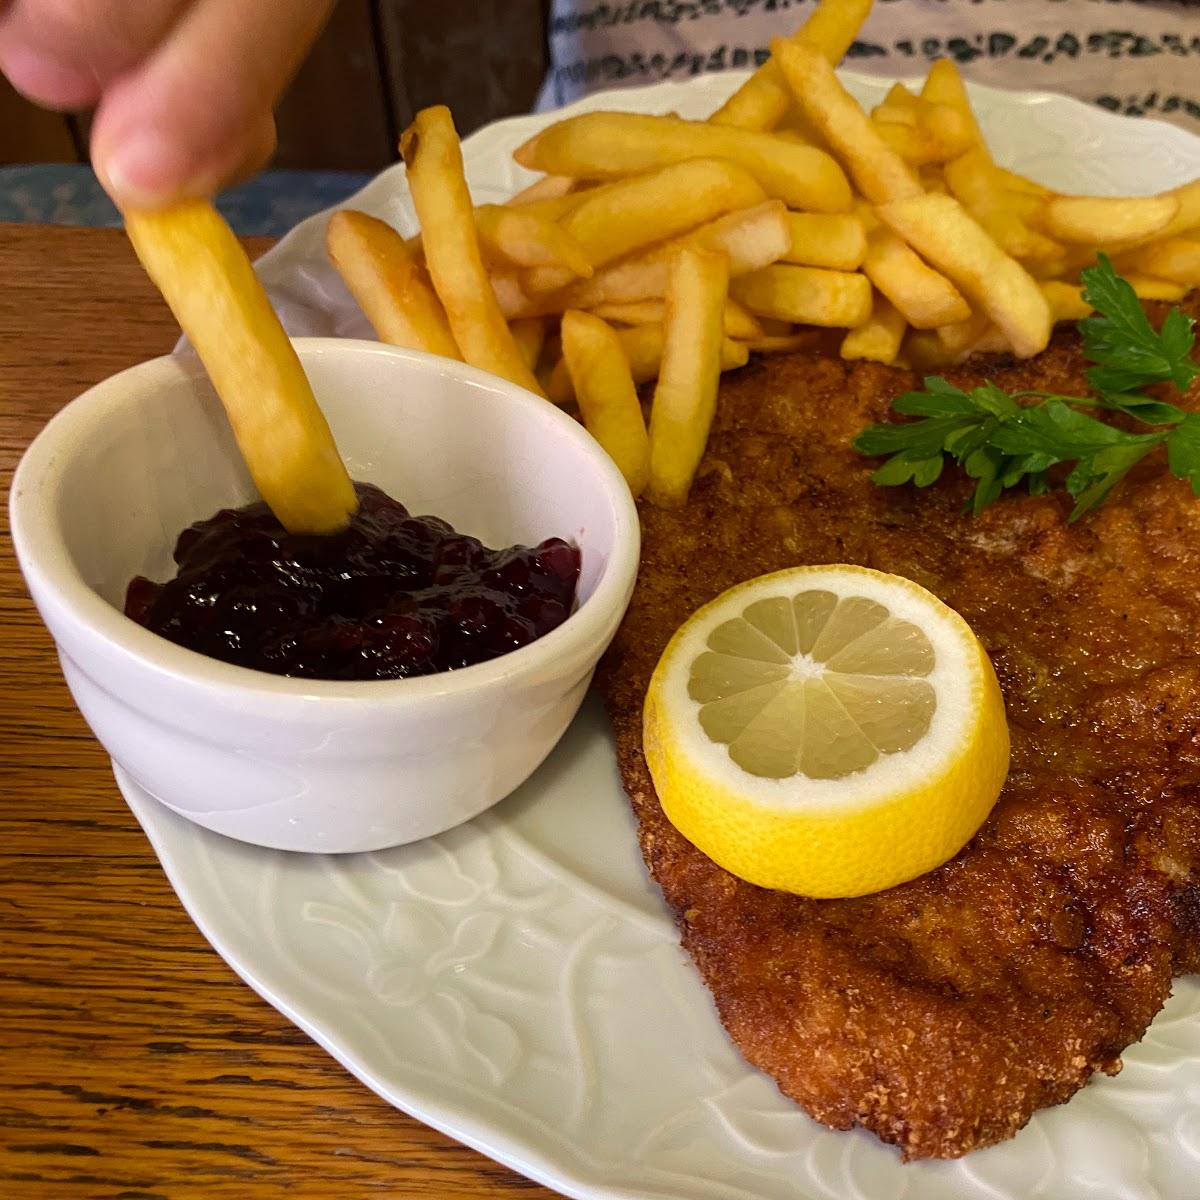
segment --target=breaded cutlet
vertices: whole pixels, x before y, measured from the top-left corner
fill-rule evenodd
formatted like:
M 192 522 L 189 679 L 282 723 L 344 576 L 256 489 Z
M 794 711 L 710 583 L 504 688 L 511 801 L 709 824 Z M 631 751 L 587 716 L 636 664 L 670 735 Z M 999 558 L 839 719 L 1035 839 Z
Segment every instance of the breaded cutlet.
M 950 1158 L 1013 1136 L 1038 1108 L 1065 1101 L 1097 1071 L 1116 1072 L 1123 1049 L 1140 1038 L 1169 993 L 1172 975 L 1200 970 L 1200 504 L 1156 456 L 1146 461 L 1101 508 L 1070 527 L 1068 497 L 1009 495 L 974 519 L 962 511 L 971 486 L 954 470 L 929 489 L 877 487 L 850 440 L 917 381 L 904 371 L 813 353 L 759 360 L 723 383 L 713 434 L 688 505 L 674 512 L 643 505 L 643 566 L 633 602 L 599 678 L 614 723 L 623 780 L 638 817 L 643 856 L 678 919 L 683 938 L 738 1049 L 816 1119 L 835 1128 L 866 1127 L 910 1158 Z M 728 874 L 677 834 L 660 809 L 641 751 L 642 702 L 651 672 L 672 633 L 696 608 L 740 581 L 793 565 L 852 562 L 910 577 L 963 614 L 989 650 L 1004 692 L 1012 738 L 1012 766 L 1001 799 L 978 836 L 948 864 L 910 884 L 855 900 L 813 901 L 752 886 Z M 993 358 L 947 373 L 954 381 L 1080 394 L 1085 386 L 1077 336 L 1062 331 L 1045 354 L 1025 364 Z

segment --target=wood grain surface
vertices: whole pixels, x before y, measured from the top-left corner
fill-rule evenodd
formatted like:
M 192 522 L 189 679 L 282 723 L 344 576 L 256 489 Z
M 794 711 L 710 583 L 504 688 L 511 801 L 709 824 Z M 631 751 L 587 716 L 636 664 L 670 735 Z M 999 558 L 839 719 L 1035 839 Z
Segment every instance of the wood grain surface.
M 376 1097 L 238 980 L 188 920 L 112 780 L 106 758 L 75 710 L 12 556 L 6 524 L 0 550 L 0 1111 L 0 1198 L 79 1200 L 272 1200 L 277 1197 L 434 1197 L 445 1200 L 506 1196 L 551 1197 L 548 1192 L 397 1112 Z M 119 232 L 0 225 L 0 470 L 5 496 L 18 455 L 51 415 L 81 391 L 109 374 L 170 349 L 177 332 Z

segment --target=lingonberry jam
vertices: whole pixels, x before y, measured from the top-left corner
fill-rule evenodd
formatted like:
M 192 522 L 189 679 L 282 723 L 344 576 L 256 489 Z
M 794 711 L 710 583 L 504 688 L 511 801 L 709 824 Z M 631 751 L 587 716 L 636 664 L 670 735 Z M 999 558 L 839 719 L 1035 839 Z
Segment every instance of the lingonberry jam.
M 128 585 L 125 614 L 163 637 L 216 659 L 280 675 L 337 680 L 394 679 L 456 669 L 495 658 L 536 640 L 565 621 L 572 608 L 580 569 L 579 551 L 561 539 L 493 551 L 434 516 L 411 516 L 405 507 L 371 484 L 357 484 L 360 506 L 346 530 L 331 536 L 288 535 L 263 503 L 223 511 L 184 530 L 175 546 L 176 577 L 162 585 L 138 576 Z

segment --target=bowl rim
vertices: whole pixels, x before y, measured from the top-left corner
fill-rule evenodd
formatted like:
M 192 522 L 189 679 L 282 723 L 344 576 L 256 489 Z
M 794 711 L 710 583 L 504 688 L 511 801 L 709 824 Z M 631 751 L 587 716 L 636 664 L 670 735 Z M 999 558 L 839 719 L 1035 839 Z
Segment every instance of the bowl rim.
M 137 624 L 103 598 L 83 578 L 72 559 L 61 526 L 52 514 L 53 501 L 70 465 L 69 442 L 113 409 L 125 407 L 147 391 L 183 380 L 191 385 L 208 378 L 200 361 L 192 354 L 171 354 L 137 364 L 88 388 L 55 414 L 26 449 L 15 471 L 9 495 L 10 530 L 16 555 L 30 589 L 47 593 L 82 629 L 146 671 L 180 684 L 249 697 L 270 697 L 276 702 L 319 700 L 339 704 L 406 704 L 459 696 L 508 684 L 554 661 L 565 662 L 608 638 L 627 605 L 640 561 L 640 520 L 626 481 L 610 458 L 583 426 L 551 402 L 496 375 L 455 360 L 365 339 L 302 337 L 290 339 L 303 361 L 327 355 L 372 355 L 404 361 L 420 373 L 437 374 L 482 387 L 523 413 L 521 419 L 541 422 L 585 452 L 614 519 L 612 545 L 593 593 L 560 626 L 529 644 L 488 661 L 456 670 L 398 680 L 339 681 L 279 676 L 218 660 L 178 645 Z

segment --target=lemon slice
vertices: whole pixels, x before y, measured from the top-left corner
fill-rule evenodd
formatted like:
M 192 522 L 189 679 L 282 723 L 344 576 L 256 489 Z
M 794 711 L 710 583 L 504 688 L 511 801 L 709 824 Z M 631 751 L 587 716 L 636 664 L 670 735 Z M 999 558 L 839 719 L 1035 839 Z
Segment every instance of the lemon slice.
M 751 883 L 814 897 L 848 897 L 879 891 L 915 877 L 949 860 L 977 831 L 998 797 L 1008 768 L 1009 742 L 1002 697 L 990 660 L 964 619 L 907 578 L 841 565 L 797 568 L 761 577 L 731 589 L 693 615 L 671 640 L 651 679 L 644 710 L 644 751 L 663 809 L 680 832 L 719 865 Z

